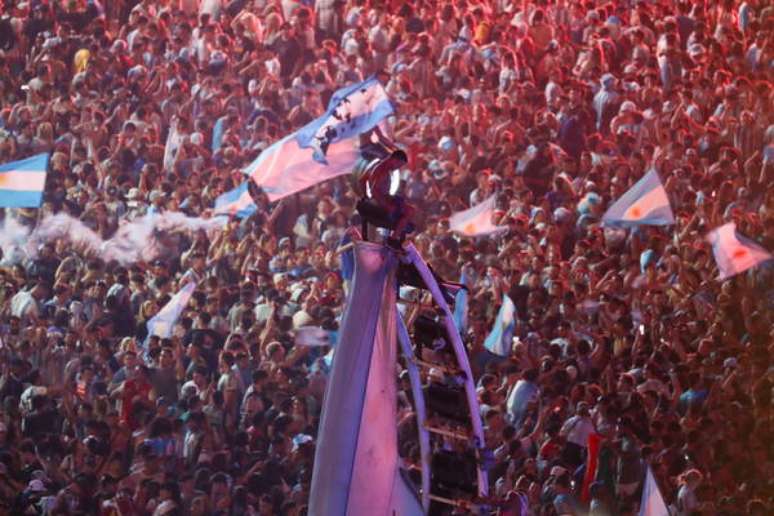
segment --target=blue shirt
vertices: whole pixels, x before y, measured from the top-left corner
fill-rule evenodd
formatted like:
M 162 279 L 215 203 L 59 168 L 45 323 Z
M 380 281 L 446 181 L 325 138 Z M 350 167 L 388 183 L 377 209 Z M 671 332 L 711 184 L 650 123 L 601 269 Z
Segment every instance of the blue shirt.
M 518 428 L 524 417 L 528 403 L 537 396 L 539 390 L 538 385 L 523 379 L 517 382 L 510 394 L 507 401 L 507 411 L 512 424 Z

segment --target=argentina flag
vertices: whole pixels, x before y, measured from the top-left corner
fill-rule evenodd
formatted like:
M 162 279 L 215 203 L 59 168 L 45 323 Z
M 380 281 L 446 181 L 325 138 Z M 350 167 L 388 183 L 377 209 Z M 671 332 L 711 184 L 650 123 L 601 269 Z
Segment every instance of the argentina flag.
M 246 218 L 255 212 L 257 208 L 249 192 L 249 182 L 246 181 L 236 188 L 217 197 L 215 201 L 215 208 L 214 215 L 221 215 L 234 216 L 238 218 Z
M 466 210 L 452 214 L 449 219 L 450 231 L 457 233 L 464 236 L 473 237 L 484 236 L 503 232 L 508 230 L 508 226 L 497 226 L 492 222 L 495 215 L 496 201 L 496 195 L 494 194 L 481 203 Z
M 335 142 L 354 137 L 373 129 L 379 122 L 394 112 L 388 97 L 382 86 L 374 76 L 363 81 L 341 89 L 334 93 L 330 100 L 328 107 L 324 115 L 311 122 L 296 132 L 296 140 L 301 148 L 313 148 L 313 158 L 320 163 L 327 164 L 328 147 Z
M 0 165 L 0 207 L 15 208 L 36 208 L 41 205 L 45 186 L 49 154 L 44 153 L 21 160 Z
M 491 352 L 497 355 L 505 357 L 510 356 L 515 323 L 515 305 L 508 295 L 504 294 L 502 304 L 499 311 L 492 329 L 484 343 L 484 347 Z
M 616 227 L 631 227 L 641 225 L 674 225 L 674 216 L 665 190 L 655 169 L 651 169 L 610 207 L 602 219 L 604 225 Z
M 711 245 L 719 272 L 718 280 L 724 280 L 772 259 L 772 254 L 753 241 L 737 232 L 735 223 L 729 222 L 711 231 L 707 236 L 707 240 Z
M 147 348 L 147 342 L 150 337 L 155 335 L 164 338 L 170 338 L 173 334 L 173 330 L 176 323 L 181 314 L 187 305 L 190 298 L 194 292 L 197 286 L 195 282 L 191 281 L 186 284 L 181 290 L 177 292 L 161 310 L 152 318 L 146 324 L 148 334 L 148 338 L 144 344 Z

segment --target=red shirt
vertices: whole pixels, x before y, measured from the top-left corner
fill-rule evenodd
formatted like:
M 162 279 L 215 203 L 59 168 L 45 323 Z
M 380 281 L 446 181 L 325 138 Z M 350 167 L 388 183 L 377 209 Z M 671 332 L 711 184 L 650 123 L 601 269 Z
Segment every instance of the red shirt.
M 134 420 L 132 413 L 132 408 L 135 401 L 139 400 L 144 401 L 148 401 L 148 397 L 151 389 L 151 385 L 147 381 L 134 379 L 130 379 L 125 382 L 123 389 L 121 413 L 121 420 L 128 425 L 133 431 L 139 426 L 139 422 Z

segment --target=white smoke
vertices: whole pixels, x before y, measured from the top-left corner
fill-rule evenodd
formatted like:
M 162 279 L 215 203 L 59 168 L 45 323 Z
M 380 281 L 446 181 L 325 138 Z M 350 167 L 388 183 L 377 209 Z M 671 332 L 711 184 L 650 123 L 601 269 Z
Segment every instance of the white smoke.
M 167 235 L 177 233 L 189 234 L 202 229 L 209 233 L 221 229 L 224 221 L 220 218 L 208 219 L 189 217 L 179 212 L 170 212 L 161 214 L 151 214 L 129 221 L 122 221 L 117 231 L 111 238 L 104 240 L 90 228 L 78 219 L 62 213 L 45 217 L 30 236 L 27 248 L 29 253 L 34 256 L 41 244 L 63 240 L 67 242 L 80 253 L 109 261 L 115 260 L 123 265 L 128 265 L 141 261 L 149 262 L 160 256 L 167 249 L 163 238 Z
M 17 264 L 24 260 L 27 256 L 25 245 L 30 234 L 30 228 L 22 224 L 16 219 L 7 215 L 0 226 L 0 249 L 2 249 L 2 261 L 0 261 L 0 266 L 9 266 Z

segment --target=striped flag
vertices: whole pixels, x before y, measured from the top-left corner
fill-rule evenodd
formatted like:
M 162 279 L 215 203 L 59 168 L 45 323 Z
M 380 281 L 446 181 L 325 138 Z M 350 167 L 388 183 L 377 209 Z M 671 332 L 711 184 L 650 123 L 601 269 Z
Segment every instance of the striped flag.
M 401 477 L 401 461 L 397 444 L 397 389 L 394 371 L 397 351 L 397 322 L 395 276 L 399 259 L 392 253 L 386 253 L 381 246 L 358 242 L 355 247 L 355 271 L 352 291 L 347 301 L 337 346 L 342 351 L 336 353 L 326 387 L 320 420 L 309 501 L 309 513 L 318 516 L 342 516 L 381 515 L 419 516 L 423 513 L 421 504 L 412 490 Z
M 492 329 L 484 343 L 485 348 L 497 355 L 505 357 L 510 355 L 512 346 L 512 342 L 515 325 L 515 305 L 507 294 L 503 294 L 503 301 Z
M 270 202 L 279 200 L 333 178 L 350 173 L 360 157 L 359 138 L 355 137 L 335 142 L 328 147 L 326 155 L 327 165 L 314 161 L 311 150 L 302 148 L 298 143 L 294 132 L 273 144 L 262 152 L 254 161 L 243 170 L 267 195 Z
M 508 230 L 507 226 L 495 226 L 492 221 L 494 216 L 496 195 L 492 195 L 481 203 L 466 210 L 452 214 L 449 220 L 450 226 L 450 230 L 459 234 L 470 237 L 483 236 L 492 234 Z
M 164 338 L 170 338 L 173 334 L 174 326 L 196 288 L 196 282 L 189 282 L 171 298 L 169 302 L 152 318 L 146 323 L 148 332 L 148 337 L 155 335 Z
M 393 113 L 393 108 L 384 89 L 375 77 L 370 77 L 364 81 L 348 86 L 337 91 L 331 97 L 326 113 L 297 131 L 296 140 L 301 148 L 312 148 L 314 160 L 323 164 L 328 164 L 327 157 L 330 146 L 335 143 L 350 138 L 355 137 L 372 129 L 382 120 Z
M 647 469 L 645 481 L 643 488 L 642 496 L 639 513 L 639 516 L 669 516 L 669 511 L 659 489 L 649 465 Z
M 21 160 L 0 165 L 0 207 L 9 208 L 38 208 L 41 204 L 45 185 L 49 154 L 43 153 Z
M 234 216 L 240 218 L 246 218 L 255 212 L 258 209 L 249 192 L 249 183 L 246 181 L 236 188 L 217 197 L 215 201 L 215 208 L 214 215 L 223 215 Z
M 665 190 L 655 169 L 651 169 L 612 205 L 603 216 L 602 220 L 605 225 L 621 227 L 631 227 L 641 225 L 674 225 L 674 216 Z
M 720 273 L 718 279 L 723 280 L 745 271 L 771 259 L 773 255 L 756 243 L 738 233 L 732 221 L 709 232 L 706 238 L 712 247 L 714 256 Z

